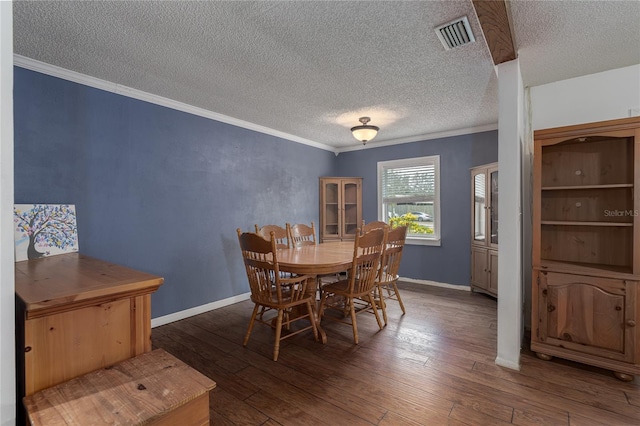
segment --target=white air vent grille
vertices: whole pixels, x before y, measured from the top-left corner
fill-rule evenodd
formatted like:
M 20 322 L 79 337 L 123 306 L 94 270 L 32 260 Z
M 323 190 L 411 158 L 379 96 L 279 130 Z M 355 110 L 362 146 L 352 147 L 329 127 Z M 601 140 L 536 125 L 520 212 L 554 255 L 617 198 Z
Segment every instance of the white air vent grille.
M 446 50 L 462 46 L 470 43 L 475 42 L 475 38 L 471 30 L 468 19 L 465 16 L 435 28 L 436 33 Z

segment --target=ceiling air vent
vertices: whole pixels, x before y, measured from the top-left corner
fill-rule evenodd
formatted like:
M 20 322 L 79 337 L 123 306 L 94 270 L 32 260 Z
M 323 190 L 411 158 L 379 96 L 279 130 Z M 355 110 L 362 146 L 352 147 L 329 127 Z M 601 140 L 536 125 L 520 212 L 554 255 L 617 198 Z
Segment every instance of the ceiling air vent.
M 464 16 L 448 23 L 442 25 L 435 28 L 436 33 L 446 50 L 462 46 L 470 43 L 475 42 L 475 38 L 471 30 L 468 19 Z

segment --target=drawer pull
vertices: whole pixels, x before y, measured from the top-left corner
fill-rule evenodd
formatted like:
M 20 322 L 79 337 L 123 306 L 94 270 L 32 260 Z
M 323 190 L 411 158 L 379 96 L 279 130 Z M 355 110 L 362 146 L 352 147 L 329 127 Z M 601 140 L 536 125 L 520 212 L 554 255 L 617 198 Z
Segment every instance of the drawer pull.
M 626 323 L 628 327 L 635 327 L 636 323 L 634 320 L 628 320 L 627 323 Z

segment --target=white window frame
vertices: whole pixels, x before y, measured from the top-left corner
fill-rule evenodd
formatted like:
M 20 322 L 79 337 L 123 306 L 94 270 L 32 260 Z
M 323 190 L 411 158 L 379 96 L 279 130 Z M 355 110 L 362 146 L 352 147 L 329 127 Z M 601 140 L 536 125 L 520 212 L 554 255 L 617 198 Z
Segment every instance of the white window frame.
M 384 212 L 382 190 L 382 178 L 385 170 L 397 168 L 421 166 L 427 164 L 434 166 L 435 183 L 434 206 L 434 215 L 433 219 L 434 227 L 434 234 L 422 236 L 414 235 L 407 235 L 406 244 L 420 245 L 441 246 L 441 225 L 440 202 L 440 155 L 429 156 L 377 162 L 378 213 L 378 220 L 383 221 L 388 223 L 388 218 L 385 218 Z

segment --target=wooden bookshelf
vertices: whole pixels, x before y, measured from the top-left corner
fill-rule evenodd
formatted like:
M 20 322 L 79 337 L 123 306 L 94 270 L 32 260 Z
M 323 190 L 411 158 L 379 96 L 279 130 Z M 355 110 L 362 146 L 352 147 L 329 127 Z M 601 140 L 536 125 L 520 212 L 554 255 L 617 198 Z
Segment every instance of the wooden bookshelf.
M 640 372 L 640 338 L 638 322 L 640 316 L 636 299 L 640 270 L 640 117 L 536 131 L 534 135 L 533 281 L 532 298 L 532 349 L 543 359 L 557 356 L 613 370 L 619 379 L 630 380 Z

